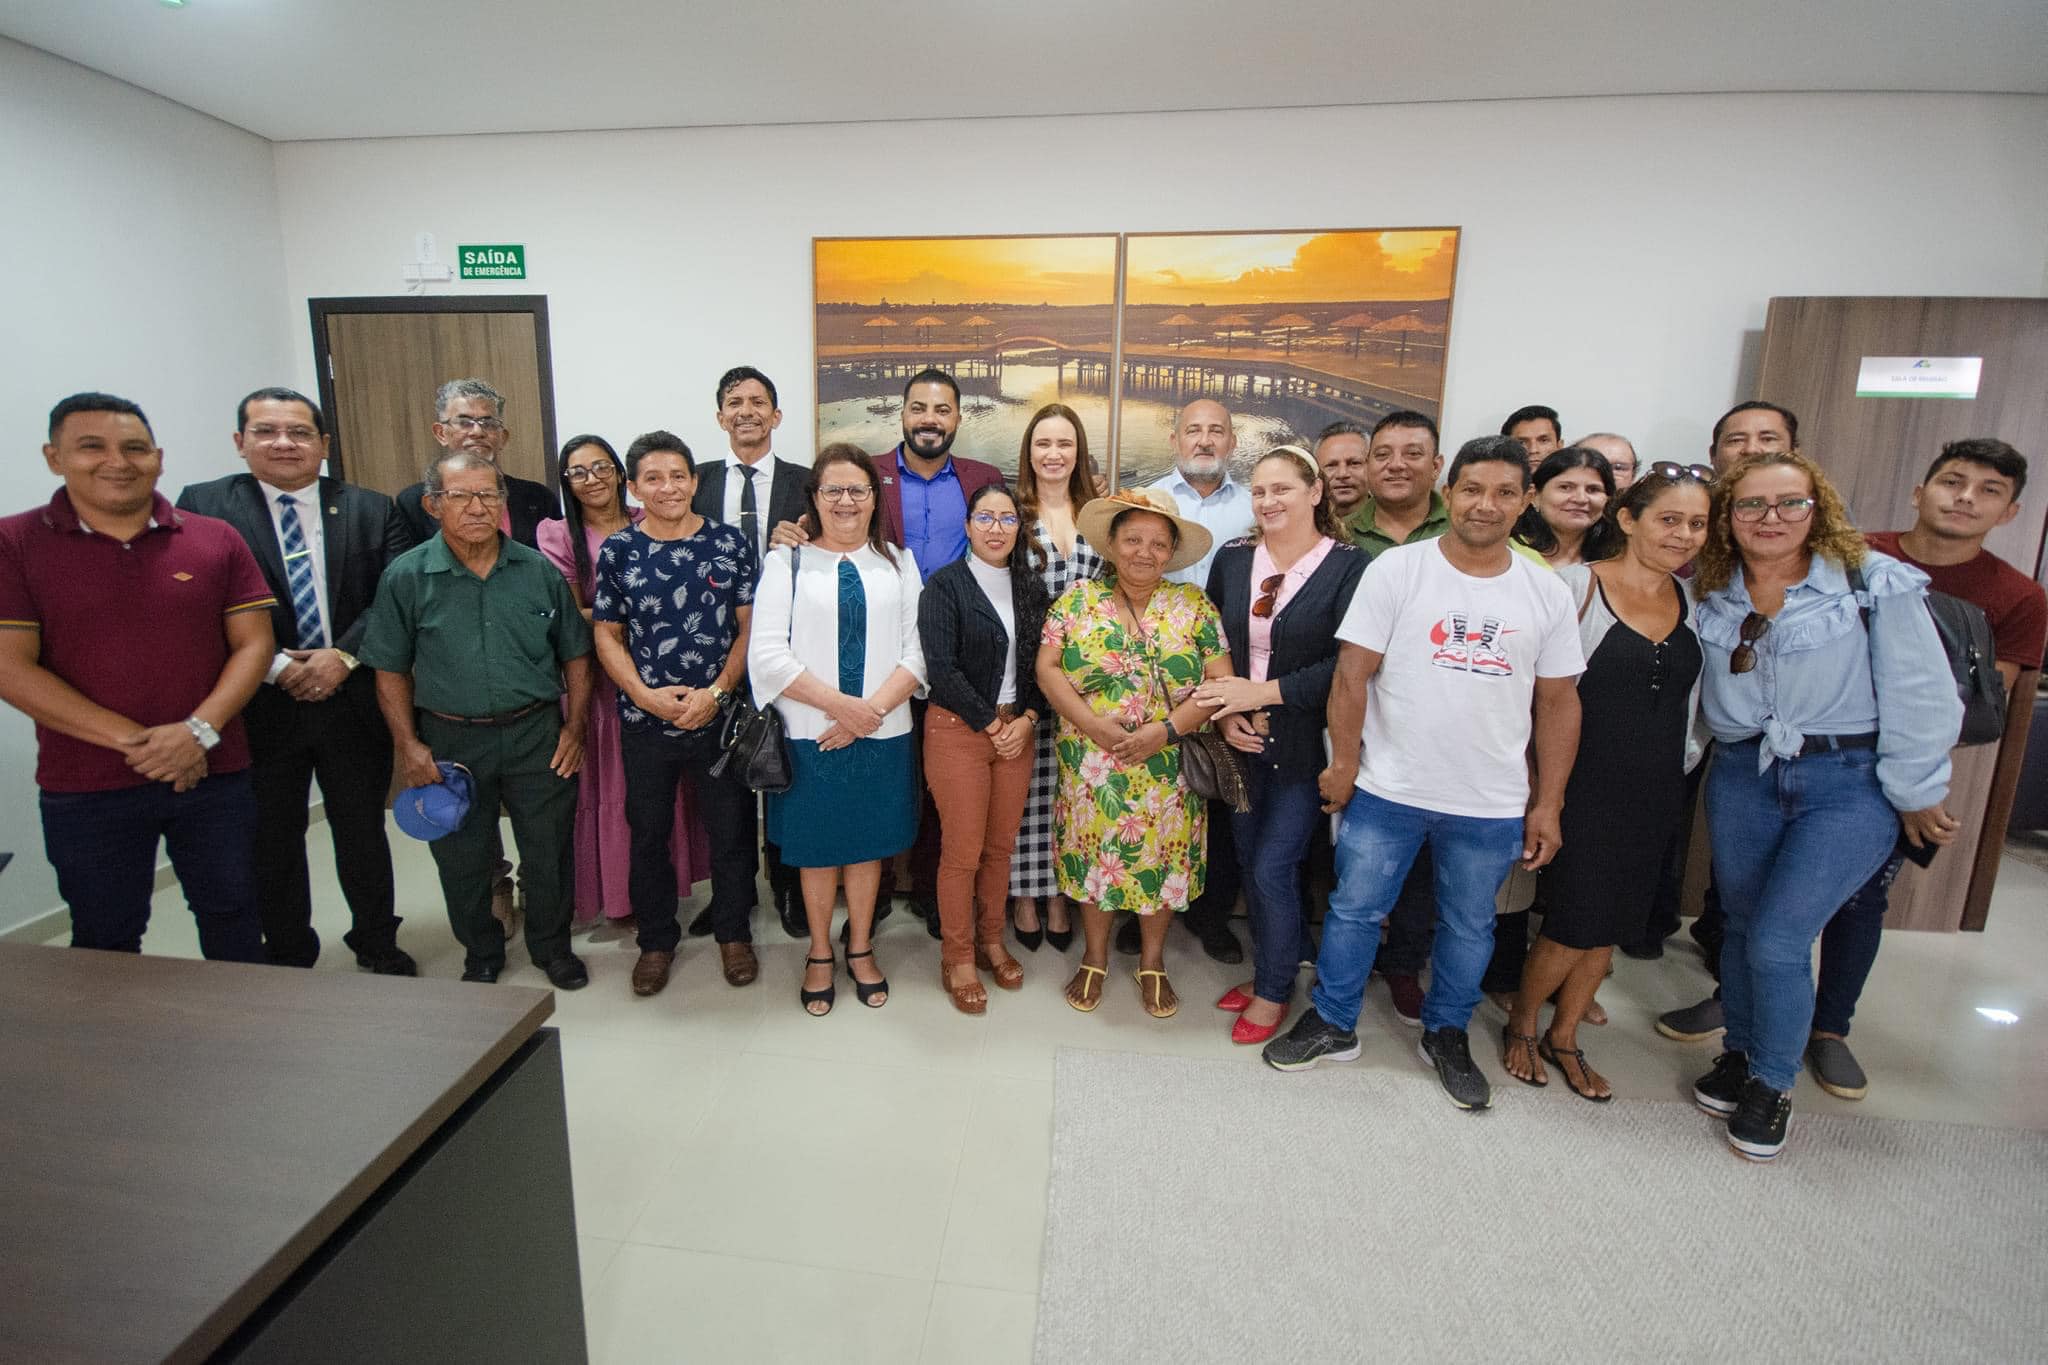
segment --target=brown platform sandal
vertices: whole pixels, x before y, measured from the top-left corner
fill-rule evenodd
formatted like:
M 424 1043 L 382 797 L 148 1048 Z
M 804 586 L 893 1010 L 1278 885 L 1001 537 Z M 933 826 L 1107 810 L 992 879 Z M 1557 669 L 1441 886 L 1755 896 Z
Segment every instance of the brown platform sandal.
M 978 970 L 991 973 L 997 987 L 1007 991 L 1014 991 L 1021 988 L 1025 976 L 1021 964 L 1006 954 L 1000 964 L 994 960 L 989 945 L 976 947 L 974 961 Z
M 1140 987 L 1141 1000 L 1147 1013 L 1158 1020 L 1173 1017 L 1178 1011 L 1178 999 L 1173 993 L 1163 970 L 1139 969 L 1133 975 Z M 1155 978 L 1155 984 L 1149 993 L 1146 987 L 1147 977 Z
M 969 964 L 955 964 L 950 967 L 942 965 L 941 984 L 957 1010 L 965 1014 L 978 1016 L 985 1013 L 988 1001 L 987 993 L 978 975 L 970 975 L 966 981 L 956 981 L 952 973 Z

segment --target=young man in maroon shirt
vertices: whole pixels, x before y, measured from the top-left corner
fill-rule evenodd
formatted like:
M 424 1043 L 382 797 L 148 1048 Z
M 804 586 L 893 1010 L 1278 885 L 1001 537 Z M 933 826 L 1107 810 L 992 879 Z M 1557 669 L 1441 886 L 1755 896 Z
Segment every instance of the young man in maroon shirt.
M 251 864 L 256 815 L 240 712 L 262 681 L 275 647 L 268 613 L 275 600 L 242 538 L 223 521 L 176 511 L 156 490 L 164 459 L 139 406 L 111 395 L 88 393 L 66 398 L 52 410 L 43 458 L 64 483 L 47 504 L 0 520 L 0 698 L 35 721 L 44 845 L 72 917 L 72 946 L 139 952 L 149 915 L 159 841 L 166 846 L 210 960 L 265 961 Z
M 1972 603 L 1984 611 L 1993 633 L 1997 667 L 2009 692 L 2022 669 L 2039 669 L 2048 640 L 2048 598 L 2039 584 L 1982 547 L 1988 533 L 2016 517 L 2027 474 L 2027 462 L 2009 443 L 1981 437 L 1944 445 L 1912 499 L 1917 521 L 1909 531 L 1869 532 L 1864 538 L 1875 549 L 1912 565 L 1928 575 L 1931 589 Z M 1836 913 L 1823 933 L 1812 1036 L 1807 1049 L 1807 1063 L 1821 1087 L 1844 1099 L 1861 1099 L 1869 1081 L 1846 1043 L 1850 1020 L 1879 950 L 1890 885 L 1902 862 L 1896 855 Z

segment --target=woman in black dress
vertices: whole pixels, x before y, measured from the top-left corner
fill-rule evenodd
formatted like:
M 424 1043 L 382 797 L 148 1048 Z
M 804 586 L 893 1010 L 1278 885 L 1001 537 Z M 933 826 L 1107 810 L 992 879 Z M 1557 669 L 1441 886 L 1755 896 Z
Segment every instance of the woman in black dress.
M 1578 683 L 1583 719 L 1579 747 L 1566 792 L 1560 853 L 1542 876 L 1548 910 L 1502 1036 L 1506 1071 L 1529 1085 L 1548 1084 L 1544 1062 L 1557 1067 L 1572 1091 L 1592 1101 L 1610 1100 L 1613 1092 L 1577 1046 L 1577 1028 L 1610 964 L 1614 944 L 1638 927 L 1658 884 L 1663 851 L 1685 808 L 1685 773 L 1697 758 L 1691 736 L 1702 659 L 1683 583 L 1675 576 L 1704 544 L 1708 524 L 1710 469 L 1659 463 L 1621 499 L 1615 515 L 1626 546 L 1615 558 L 1560 571 L 1577 604 L 1582 644 L 1588 663 Z M 1536 1037 L 1541 1006 L 1555 993 L 1556 1005 L 1548 1035 Z

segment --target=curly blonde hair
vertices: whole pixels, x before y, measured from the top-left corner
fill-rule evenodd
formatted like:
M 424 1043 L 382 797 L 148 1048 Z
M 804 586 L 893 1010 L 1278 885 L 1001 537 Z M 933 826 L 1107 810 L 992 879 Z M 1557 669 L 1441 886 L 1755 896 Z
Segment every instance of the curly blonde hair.
M 1763 452 L 1743 458 L 1718 478 L 1715 485 L 1707 539 L 1695 563 L 1695 583 L 1700 594 L 1721 590 L 1730 583 L 1742 556 L 1733 538 L 1731 510 L 1736 486 L 1751 472 L 1777 464 L 1802 471 L 1815 501 L 1805 548 L 1848 569 L 1861 564 L 1867 550 L 1862 535 L 1850 521 L 1840 495 L 1817 463 L 1798 450 L 1787 452 Z

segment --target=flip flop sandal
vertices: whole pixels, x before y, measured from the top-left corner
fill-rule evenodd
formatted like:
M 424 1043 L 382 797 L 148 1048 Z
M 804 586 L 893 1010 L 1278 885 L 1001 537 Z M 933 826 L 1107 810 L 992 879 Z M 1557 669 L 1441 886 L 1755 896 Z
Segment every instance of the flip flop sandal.
M 1134 978 L 1140 986 L 1141 1001 L 1147 1013 L 1158 1020 L 1173 1017 L 1179 1008 L 1177 998 L 1170 1004 L 1166 1003 L 1166 993 L 1169 988 L 1165 971 L 1141 969 L 1134 972 Z M 1156 984 L 1148 996 L 1145 981 L 1147 977 L 1156 978 Z
M 1064 997 L 1071 1008 L 1081 1012 L 1092 1012 L 1099 1006 L 1102 996 L 1102 981 L 1106 976 L 1106 969 L 1085 963 L 1080 965 L 1077 975 L 1083 978 L 1078 998 L 1070 992 Z M 1070 981 L 1069 992 L 1073 988 Z
M 1542 1057 L 1538 1036 L 1515 1033 L 1512 1029 L 1512 1024 L 1502 1027 L 1503 1064 L 1505 1070 L 1507 1053 L 1518 1044 L 1532 1057 Z M 1508 1070 L 1509 1075 L 1524 1084 L 1539 1088 L 1547 1086 L 1548 1077 L 1517 1077 L 1512 1070 Z
M 1537 1054 L 1545 1061 L 1558 1068 L 1567 1085 L 1575 1095 L 1594 1103 L 1605 1103 L 1613 1100 L 1612 1092 L 1602 1095 L 1580 1087 L 1572 1078 L 1572 1073 L 1565 1068 L 1562 1058 L 1569 1057 L 1577 1063 L 1581 1077 L 1591 1074 L 1582 1049 L 1559 1049 L 1546 1037 L 1537 1042 Z

